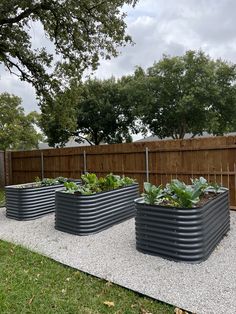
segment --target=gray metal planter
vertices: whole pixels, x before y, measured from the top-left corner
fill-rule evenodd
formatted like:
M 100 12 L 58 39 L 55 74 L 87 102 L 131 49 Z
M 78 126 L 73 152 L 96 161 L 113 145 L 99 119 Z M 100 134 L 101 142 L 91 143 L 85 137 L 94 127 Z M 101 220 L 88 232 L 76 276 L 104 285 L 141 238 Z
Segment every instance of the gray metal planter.
M 59 184 L 50 186 L 38 187 L 32 187 L 32 183 L 27 184 L 19 185 L 5 186 L 6 202 L 6 216 L 13 219 L 20 220 L 29 220 L 38 218 L 44 215 L 55 211 L 55 191 L 64 188 L 64 184 Z M 79 183 L 81 181 L 75 181 Z M 25 186 L 27 187 L 20 187 Z
M 160 256 L 172 260 L 193 263 L 198 263 L 206 260 L 220 241 L 229 230 L 230 226 L 229 198 L 227 190 L 201 207 L 195 208 L 175 208 L 144 204 L 140 198 L 135 201 L 137 211 L 136 218 L 136 249 L 144 253 Z
M 134 200 L 139 195 L 138 184 L 134 184 L 129 186 L 106 192 L 103 192 L 87 196 L 85 195 L 73 194 L 65 193 L 61 191 L 56 192 L 55 226 L 55 229 L 77 235 L 87 235 L 99 232 L 125 220 L 135 216 L 135 209 Z

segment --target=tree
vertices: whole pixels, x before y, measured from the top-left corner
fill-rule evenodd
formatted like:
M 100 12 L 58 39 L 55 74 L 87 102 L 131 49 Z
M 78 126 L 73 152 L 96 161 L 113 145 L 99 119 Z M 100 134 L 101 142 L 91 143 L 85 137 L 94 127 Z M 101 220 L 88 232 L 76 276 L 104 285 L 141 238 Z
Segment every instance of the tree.
M 161 138 L 169 137 L 176 138 L 184 138 L 186 133 L 192 133 L 192 137 L 205 131 L 215 134 L 222 134 L 227 131 L 236 129 L 236 91 L 235 87 L 236 71 L 236 66 L 219 60 L 214 61 L 208 56 L 201 52 L 188 51 L 184 56 L 178 57 L 170 57 L 166 56 L 147 70 L 146 77 L 146 83 L 149 87 L 149 101 L 140 101 L 140 116 L 143 123 L 147 125 L 153 134 L 157 135 Z
M 0 62 L 3 63 L 10 72 L 18 75 L 21 80 L 31 83 L 36 89 L 38 95 L 47 99 L 54 91 L 58 92 L 59 85 L 68 78 L 76 78 L 80 77 L 85 69 L 91 67 L 93 70 L 97 68 L 100 57 L 107 59 L 111 56 L 117 56 L 117 46 L 131 42 L 131 38 L 125 34 L 126 25 L 124 20 L 125 16 L 122 10 L 123 5 L 135 5 L 138 0 L 109 0 L 105 1 L 83 0 L 2 0 L 0 3 Z M 56 63 L 53 53 L 50 53 L 46 46 L 42 48 L 34 48 L 32 42 L 32 30 L 33 26 L 37 27 L 41 24 L 47 38 L 53 43 L 55 52 L 58 56 Z
M 101 143 L 115 143 L 128 142 L 132 141 L 131 132 L 138 133 L 138 128 L 135 123 L 135 118 L 133 108 L 128 104 L 127 100 L 128 94 L 123 81 L 117 81 L 113 78 L 106 80 L 91 79 L 82 84 L 78 83 L 74 83 L 66 92 L 58 94 L 54 103 L 48 108 L 53 108 L 42 113 L 42 126 L 44 131 L 48 138 L 49 144 L 53 146 L 57 145 L 62 146 L 66 143 L 70 136 L 75 135 L 80 139 L 86 139 L 91 144 L 97 145 Z
M 27 115 L 24 114 L 24 110 L 21 106 L 21 100 L 19 97 L 6 93 L 2 93 L 0 96 L 0 150 L 13 149 L 29 149 L 38 147 L 38 142 L 42 139 L 42 135 L 37 132 L 34 127 L 37 122 L 38 118 L 38 112 L 32 112 Z

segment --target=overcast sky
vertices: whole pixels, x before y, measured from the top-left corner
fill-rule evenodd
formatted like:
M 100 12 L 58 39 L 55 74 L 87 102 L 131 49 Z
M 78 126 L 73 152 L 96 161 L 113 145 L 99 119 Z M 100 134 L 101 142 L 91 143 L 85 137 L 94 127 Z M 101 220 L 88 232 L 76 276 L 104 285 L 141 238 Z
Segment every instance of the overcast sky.
M 137 65 L 147 68 L 160 59 L 164 53 L 172 56 L 184 54 L 186 50 L 192 49 L 197 50 L 201 49 L 214 58 L 219 58 L 236 63 L 236 20 L 235 16 L 236 8 L 236 0 L 160 0 L 140 0 L 134 9 L 128 7 L 127 14 L 127 33 L 131 35 L 135 44 L 134 46 L 127 46 L 121 50 L 122 54 L 117 58 L 107 61 L 102 61 L 100 66 L 95 75 L 100 78 L 108 78 L 112 76 L 119 77 L 123 75 L 132 73 Z M 0 92 L 9 92 L 21 97 L 23 101 L 23 106 L 27 112 L 34 110 L 39 110 L 36 102 L 34 90 L 29 84 L 21 82 L 15 77 L 4 71 L 3 66 L 0 66 Z M 33 30 L 36 46 L 44 42 L 44 36 L 41 27 Z

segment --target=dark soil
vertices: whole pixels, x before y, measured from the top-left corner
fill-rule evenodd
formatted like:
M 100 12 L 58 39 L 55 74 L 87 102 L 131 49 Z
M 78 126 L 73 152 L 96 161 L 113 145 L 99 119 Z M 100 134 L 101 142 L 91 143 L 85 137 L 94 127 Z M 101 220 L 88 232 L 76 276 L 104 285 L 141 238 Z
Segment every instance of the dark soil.
M 218 196 L 220 194 L 217 194 L 213 192 L 208 192 L 208 193 L 203 195 L 200 199 L 200 200 L 196 205 L 197 207 L 201 207 L 211 200 Z

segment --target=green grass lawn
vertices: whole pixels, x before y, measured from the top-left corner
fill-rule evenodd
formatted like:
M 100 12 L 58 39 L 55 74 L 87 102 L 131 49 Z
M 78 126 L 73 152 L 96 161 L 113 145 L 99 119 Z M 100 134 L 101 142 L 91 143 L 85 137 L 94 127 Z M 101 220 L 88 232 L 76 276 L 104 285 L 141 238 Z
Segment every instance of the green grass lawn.
M 0 189 L 0 207 L 5 205 L 5 197 L 4 190 L 2 189 Z
M 62 265 L 48 258 L 35 253 L 16 245 L 2 241 L 0 241 L 0 313 L 20 313 L 24 314 L 29 313 L 45 314 L 56 313 L 61 314 L 65 313 L 72 314 L 96 314 L 103 313 L 130 314 L 134 313 L 143 314 L 161 314 L 174 313 L 174 307 L 142 296 L 129 290 L 116 285 L 86 274 L 77 270 Z

